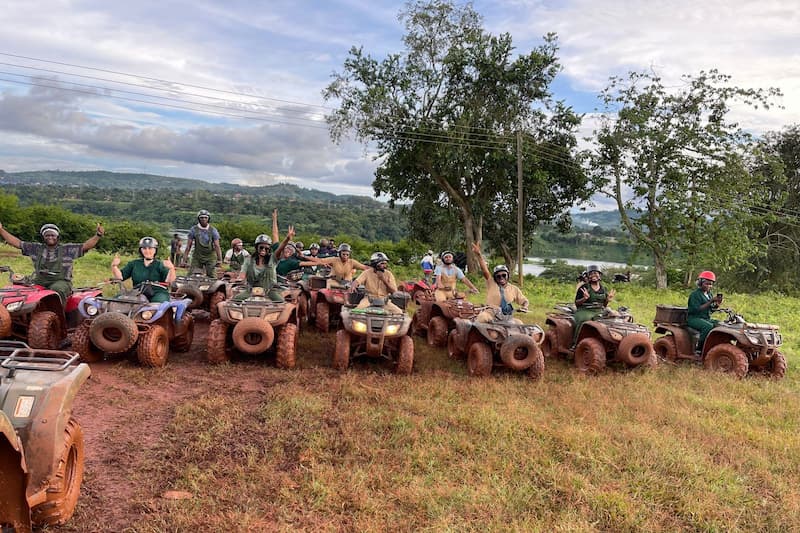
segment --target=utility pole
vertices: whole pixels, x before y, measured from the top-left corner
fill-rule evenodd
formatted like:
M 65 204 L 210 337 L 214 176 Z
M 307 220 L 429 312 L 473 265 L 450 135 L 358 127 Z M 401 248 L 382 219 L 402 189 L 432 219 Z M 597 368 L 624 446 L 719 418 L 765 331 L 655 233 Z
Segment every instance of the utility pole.
M 517 224 L 518 274 L 519 280 L 519 286 L 522 287 L 523 283 L 523 219 L 523 212 L 524 208 L 523 197 L 523 181 L 522 158 L 522 133 L 519 129 L 517 132 L 517 170 L 518 192 L 518 203 L 517 207 L 518 211 Z

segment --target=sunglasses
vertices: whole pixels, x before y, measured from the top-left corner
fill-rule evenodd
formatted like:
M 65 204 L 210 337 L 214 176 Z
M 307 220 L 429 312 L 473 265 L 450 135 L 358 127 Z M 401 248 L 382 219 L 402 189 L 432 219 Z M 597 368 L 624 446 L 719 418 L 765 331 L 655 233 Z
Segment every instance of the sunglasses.
M 256 248 L 258 249 L 256 250 L 261 251 L 269 251 L 270 247 L 268 246 L 260 246 Z
M 503 279 L 508 278 L 508 274 L 502 273 L 500 273 L 495 275 L 495 278 L 498 278 Z

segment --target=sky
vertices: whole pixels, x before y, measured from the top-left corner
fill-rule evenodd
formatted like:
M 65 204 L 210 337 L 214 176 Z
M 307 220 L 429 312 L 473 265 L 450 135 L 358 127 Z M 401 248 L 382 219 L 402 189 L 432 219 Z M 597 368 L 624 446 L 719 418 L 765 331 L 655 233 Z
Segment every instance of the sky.
M 403 26 L 397 17 L 403 3 L 378 0 L 283 1 L 199 0 L 116 2 L 94 0 L 6 0 L 3 4 L 3 30 L 0 34 L 0 169 L 10 172 L 51 169 L 138 172 L 259 186 L 282 182 L 335 193 L 371 196 L 376 163 L 370 149 L 347 139 L 337 144 L 332 141 L 322 117 L 337 105 L 321 98 L 333 72 L 340 72 L 350 47 L 360 46 L 377 60 L 402 51 Z M 759 135 L 800 121 L 800 10 L 789 0 L 753 2 L 739 1 L 489 0 L 472 2 L 490 34 L 510 33 L 519 54 L 531 51 L 550 31 L 559 35 L 561 71 L 553 87 L 555 96 L 585 115 L 579 136 L 590 136 L 596 123 L 597 95 L 613 76 L 623 76 L 630 71 L 652 70 L 677 86 L 681 75 L 717 68 L 741 87 L 779 87 L 783 92 L 782 109 L 763 110 L 735 109 L 736 117 L 744 128 Z M 596 197 L 592 209 L 612 208 L 612 203 Z

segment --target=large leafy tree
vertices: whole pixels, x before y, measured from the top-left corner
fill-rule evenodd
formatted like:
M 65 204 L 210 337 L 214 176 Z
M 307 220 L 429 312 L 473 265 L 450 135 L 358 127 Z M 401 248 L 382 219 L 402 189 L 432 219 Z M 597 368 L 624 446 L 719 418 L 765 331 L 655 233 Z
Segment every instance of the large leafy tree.
M 441 210 L 458 214 L 466 243 L 483 241 L 485 221 L 489 220 L 501 227 L 492 236 L 498 250 L 504 253 L 516 245 L 516 131 L 527 131 L 534 137 L 525 139 L 526 150 L 540 156 L 526 158 L 525 187 L 530 194 L 543 190 L 548 193 L 525 201 L 526 231 L 531 232 L 534 224 L 564 211 L 584 191 L 585 175 L 572 159 L 578 117 L 568 108 L 552 102 L 549 87 L 560 68 L 556 55 L 558 43 L 553 35 L 546 36 L 542 45 L 524 55 L 513 57 L 512 38 L 507 34 L 493 36 L 482 30 L 480 16 L 468 5 L 459 7 L 447 0 L 409 2 L 400 17 L 405 24 L 404 51 L 379 61 L 358 48 L 351 49 L 341 73 L 336 73 L 324 93 L 325 98 L 338 100 L 340 106 L 327 117 L 334 141 L 352 132 L 359 141 L 375 147 L 380 162 L 373 185 L 376 194 L 387 194 L 393 200 L 413 200 L 412 228 L 419 237 L 427 237 L 433 229 L 421 222 L 438 219 L 425 210 Z M 477 269 L 477 261 L 467 246 L 469 267 Z
M 666 87 L 658 75 L 651 73 L 630 73 L 627 78 L 614 78 L 600 96 L 604 106 L 596 136 L 597 147 L 590 164 L 594 181 L 603 193 L 616 200 L 623 224 L 638 245 L 650 251 L 654 257 L 657 288 L 667 287 L 667 266 L 683 268 L 689 280 L 699 268 L 727 270 L 763 253 L 763 244 L 757 237 L 764 213 L 753 210 L 752 206 L 761 204 L 769 193 L 762 185 L 761 176 L 751 171 L 755 145 L 751 136 L 729 117 L 732 102 L 767 108 L 779 93 L 778 89 L 758 90 L 732 86 L 730 77 L 712 70 L 695 76 L 684 76 L 684 83 L 678 88 Z

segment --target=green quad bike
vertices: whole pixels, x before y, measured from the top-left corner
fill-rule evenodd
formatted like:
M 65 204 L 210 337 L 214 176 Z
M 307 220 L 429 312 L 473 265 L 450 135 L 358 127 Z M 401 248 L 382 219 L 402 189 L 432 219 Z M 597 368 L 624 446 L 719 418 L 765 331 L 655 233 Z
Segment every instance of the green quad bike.
M 255 287 L 248 298 L 244 300 L 228 299 L 219 305 L 220 317 L 212 321 L 209 327 L 207 339 L 207 361 L 212 364 L 218 364 L 230 361 L 233 352 L 254 356 L 274 351 L 277 368 L 293 369 L 296 364 L 296 354 L 299 325 L 296 302 L 292 293 L 287 293 L 285 302 L 273 302 L 267 297 L 263 288 Z
M 542 328 L 534 324 L 522 324 L 512 318 L 512 315 L 504 315 L 498 311 L 492 322 L 479 322 L 472 318 L 454 318 L 454 326 L 447 338 L 448 355 L 456 360 L 466 356 L 469 375 L 475 377 L 486 377 L 490 375 L 494 367 L 505 367 L 518 372 L 525 372 L 533 379 L 541 379 L 545 365 L 544 357 L 540 346 L 546 337 Z M 479 313 L 483 308 L 475 308 Z
M 577 369 L 582 373 L 595 374 L 602 372 L 608 363 L 620 363 L 628 368 L 647 368 L 656 366 L 657 362 L 650 339 L 650 331 L 646 326 L 636 323 L 626 307 L 621 307 L 616 311 L 609 308 L 598 308 L 598 314 L 591 320 L 584 322 L 577 337 L 577 342 L 573 346 L 575 305 L 571 304 L 557 304 L 555 308 L 557 312 L 547 314 L 546 325 L 549 326 L 542 346 L 545 357 L 558 357 L 573 358 Z
M 91 374 L 88 365 L 80 363 L 78 353 L 58 350 L 34 349 L 20 341 L 0 340 L 0 454 L 0 531 L 30 532 L 33 525 L 38 527 L 65 524 L 73 514 L 79 495 L 84 466 L 84 446 L 82 428 L 72 415 L 73 401 L 79 389 Z
M 206 276 L 204 272 L 193 272 L 185 276 L 177 276 L 172 285 L 172 289 L 177 297 L 187 298 L 191 301 L 189 309 L 202 309 L 208 311 L 211 320 L 219 318 L 218 304 L 231 297 L 233 285 L 237 284 L 231 274 L 237 274 L 227 272 L 223 274 L 219 278 Z
M 182 353 L 190 349 L 194 335 L 194 319 L 187 309 L 191 302 L 187 299 L 173 296 L 168 302 L 149 302 L 146 294 L 155 285 L 166 288 L 164 283 L 146 281 L 130 290 L 125 290 L 120 280 L 112 282 L 120 286 L 119 296 L 112 298 L 103 297 L 85 298 L 79 305 L 79 310 L 84 319 L 72 335 L 72 348 L 79 353 L 82 361 L 90 363 L 102 361 L 106 354 L 121 354 L 135 350 L 135 357 L 141 365 L 148 367 L 161 367 L 165 365 L 171 348 Z
M 336 341 L 332 361 L 335 370 L 345 371 L 350 365 L 351 361 L 358 359 L 389 361 L 394 367 L 397 374 L 406 375 L 412 372 L 414 357 L 414 348 L 413 339 L 409 334 L 411 319 L 405 311 L 410 295 L 404 292 L 397 292 L 390 295 L 390 300 L 402 310 L 401 314 L 391 313 L 385 309 L 385 300 L 381 298 L 371 298 L 369 307 L 359 309 L 355 307 L 363 298 L 365 293 L 362 287 L 348 294 L 348 304 L 341 309 L 342 328 L 336 332 Z
M 657 305 L 654 323 L 656 333 L 665 334 L 654 342 L 655 353 L 660 359 L 671 362 L 676 362 L 684 360 L 703 364 L 707 370 L 719 371 L 732 374 L 740 378 L 751 372 L 762 372 L 781 380 L 785 375 L 787 366 L 785 357 L 779 349 L 782 344 L 782 338 L 776 325 L 747 322 L 742 316 L 727 308 L 720 308 L 715 311 L 726 313 L 727 318 L 710 331 L 701 349 L 695 351 L 699 338 L 699 332 L 689 327 L 687 323 L 687 307 Z

